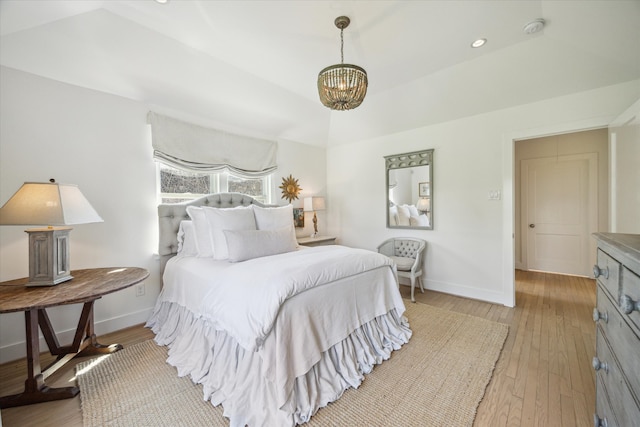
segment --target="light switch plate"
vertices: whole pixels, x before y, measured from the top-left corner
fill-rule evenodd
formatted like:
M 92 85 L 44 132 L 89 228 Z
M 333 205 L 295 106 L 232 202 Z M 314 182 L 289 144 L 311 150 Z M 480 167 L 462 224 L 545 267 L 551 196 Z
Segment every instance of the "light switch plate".
M 499 190 L 490 190 L 488 194 L 488 200 L 500 200 L 501 198 L 501 191 Z

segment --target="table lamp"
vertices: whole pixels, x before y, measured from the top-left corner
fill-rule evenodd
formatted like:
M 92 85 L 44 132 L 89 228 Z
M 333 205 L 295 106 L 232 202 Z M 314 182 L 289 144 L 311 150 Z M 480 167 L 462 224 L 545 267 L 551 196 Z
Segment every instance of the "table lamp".
M 422 212 L 427 213 L 430 211 L 430 199 L 426 198 L 420 198 L 416 204 L 416 208 L 417 210 Z
M 314 232 L 311 237 L 318 237 L 318 232 L 316 211 L 321 210 L 325 210 L 325 201 L 323 197 L 308 197 L 304 199 L 304 206 L 303 208 L 305 212 L 313 212 L 314 216 L 313 215 Z
M 104 222 L 80 191 L 76 185 L 66 184 L 58 184 L 52 178 L 49 183 L 25 182 L 20 188 L 5 204 L 0 210 L 0 225 L 38 225 L 47 227 L 24 230 L 29 234 L 29 281 L 27 286 L 51 286 L 72 279 L 70 272 L 70 252 L 69 233 L 72 228 L 67 225 Z

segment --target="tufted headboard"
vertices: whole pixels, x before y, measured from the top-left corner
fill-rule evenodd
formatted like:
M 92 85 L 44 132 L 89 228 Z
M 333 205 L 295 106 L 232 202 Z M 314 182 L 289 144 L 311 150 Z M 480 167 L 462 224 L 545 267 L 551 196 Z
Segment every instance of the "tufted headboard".
M 177 254 L 178 242 L 177 238 L 180 222 L 183 220 L 190 220 L 186 210 L 188 206 L 206 206 L 218 208 L 231 208 L 239 206 L 247 206 L 253 204 L 262 207 L 268 206 L 246 195 L 238 193 L 217 193 L 187 202 L 172 204 L 161 204 L 158 206 L 159 226 L 159 244 L 160 266 L 160 273 L 162 277 L 166 263 L 169 259 Z

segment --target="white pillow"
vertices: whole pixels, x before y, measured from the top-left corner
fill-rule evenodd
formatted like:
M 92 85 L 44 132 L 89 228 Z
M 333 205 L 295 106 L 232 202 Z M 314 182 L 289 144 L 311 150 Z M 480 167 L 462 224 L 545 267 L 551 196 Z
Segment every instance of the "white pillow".
M 188 220 L 184 220 L 180 222 L 178 233 L 177 236 L 178 241 L 178 245 L 177 254 L 185 256 L 192 256 L 194 257 L 198 255 L 198 250 L 195 229 L 193 222 Z
M 290 228 L 290 236 L 288 237 L 295 246 L 296 248 L 298 245 L 295 232 L 293 213 L 293 208 L 291 204 L 285 205 L 287 206 L 266 208 L 255 206 L 253 210 L 255 215 L 257 230 L 271 230 L 286 227 Z
M 429 220 L 427 216 L 428 215 L 420 214 L 422 215 L 415 216 L 411 216 L 410 219 L 410 225 L 413 226 L 429 226 Z
M 390 225 L 394 226 L 398 225 L 398 211 L 397 207 L 394 205 L 389 208 L 389 219 Z
M 210 236 L 210 228 L 205 216 L 205 214 L 202 207 L 189 206 L 185 209 L 193 222 L 196 240 L 197 256 L 200 257 L 213 257 L 213 248 Z
M 267 230 L 224 230 L 228 248 L 228 260 L 231 262 L 239 262 L 255 258 L 295 251 L 297 245 L 289 239 L 290 233 L 289 227 L 282 227 L 282 228 Z
M 253 210 L 251 205 L 245 207 L 241 206 L 233 208 L 220 208 L 202 207 L 209 226 L 210 237 L 213 248 L 213 258 L 217 260 L 224 260 L 228 258 L 228 249 L 226 239 L 224 234 L 224 230 L 256 230 L 256 223 Z
M 407 205 L 409 210 L 410 217 L 418 217 L 420 214 L 415 205 Z
M 410 214 L 409 209 L 407 205 L 399 205 L 398 207 L 397 205 L 398 217 L 398 225 L 401 226 L 409 226 L 410 224 Z

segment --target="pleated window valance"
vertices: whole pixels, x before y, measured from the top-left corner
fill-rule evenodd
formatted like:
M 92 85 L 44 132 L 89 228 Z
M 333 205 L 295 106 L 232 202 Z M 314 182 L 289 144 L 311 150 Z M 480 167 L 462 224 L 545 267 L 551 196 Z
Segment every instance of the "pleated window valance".
M 151 125 L 154 159 L 176 168 L 197 172 L 211 172 L 227 170 L 236 175 L 247 177 L 258 177 L 267 175 L 276 170 L 277 142 L 237 135 L 188 123 L 149 111 L 147 121 Z

